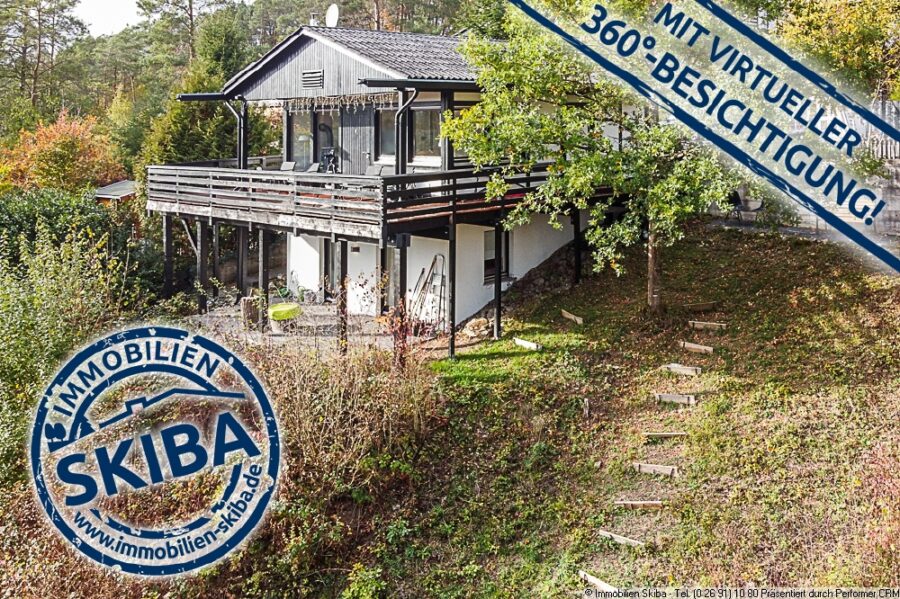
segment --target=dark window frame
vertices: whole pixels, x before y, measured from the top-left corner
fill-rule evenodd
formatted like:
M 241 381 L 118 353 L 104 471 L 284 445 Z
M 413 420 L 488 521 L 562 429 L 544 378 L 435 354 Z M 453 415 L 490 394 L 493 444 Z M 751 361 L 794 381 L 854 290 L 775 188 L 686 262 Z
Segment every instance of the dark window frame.
M 383 158 L 381 151 L 381 131 L 382 133 L 381 118 L 382 114 L 386 112 L 393 112 L 396 116 L 397 108 L 375 108 L 374 125 L 375 140 L 374 149 L 375 161 L 379 161 Z M 395 137 L 394 145 L 395 149 L 394 154 L 386 154 L 384 157 L 390 157 L 396 161 L 396 157 L 397 141 Z
M 320 162 L 322 146 L 319 139 L 320 135 L 319 131 L 320 119 L 321 114 L 333 111 L 309 110 L 302 110 L 295 112 L 291 112 L 287 120 L 287 124 L 289 128 L 288 136 L 289 144 L 289 157 L 293 160 L 295 151 L 294 142 L 295 123 L 298 115 L 312 115 L 310 120 L 312 140 L 312 164 Z M 343 109 L 339 109 L 333 119 L 332 135 L 334 136 L 334 146 L 339 157 L 342 147 Z M 339 160 L 338 168 L 342 167 Z
M 511 231 L 504 231 L 502 246 L 503 251 L 501 269 L 500 275 L 502 280 L 510 276 Z M 483 259 L 483 266 L 484 284 L 490 284 L 495 282 L 496 272 L 492 274 L 488 274 L 487 259 Z M 485 236 L 490 236 L 490 242 L 492 247 L 494 242 L 494 230 L 484 232 Z M 494 261 L 496 264 L 496 256 Z
M 425 102 L 412 105 L 407 114 L 408 121 L 408 125 L 406 129 L 407 140 L 407 144 L 410 149 L 410 162 L 414 162 L 417 158 L 415 144 L 415 138 L 414 117 L 412 113 L 422 111 L 436 111 L 440 115 L 439 128 L 443 126 L 443 116 L 440 102 Z M 374 128 L 375 140 L 374 139 L 375 159 L 377 161 L 390 157 L 396 161 L 397 140 L 395 138 L 395 153 L 392 155 L 381 155 L 381 114 L 385 112 L 392 112 L 396 114 L 397 108 L 375 108 Z M 438 140 L 438 155 L 424 155 L 420 158 L 436 160 L 441 158 L 442 150 L 440 142 Z
M 410 160 L 415 161 L 417 157 L 415 139 L 414 112 L 436 112 L 438 115 L 438 137 L 436 141 L 438 151 L 437 155 L 423 155 L 420 157 L 424 159 L 439 160 L 442 158 L 442 149 L 440 141 L 440 134 L 443 124 L 443 115 L 441 109 L 441 105 L 438 101 L 413 105 L 410 111 L 408 132 L 410 152 Z

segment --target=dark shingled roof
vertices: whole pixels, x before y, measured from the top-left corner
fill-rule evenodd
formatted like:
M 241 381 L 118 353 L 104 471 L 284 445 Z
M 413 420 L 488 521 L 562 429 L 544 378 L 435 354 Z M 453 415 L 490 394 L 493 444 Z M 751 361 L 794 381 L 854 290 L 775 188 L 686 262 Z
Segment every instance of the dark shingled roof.
M 477 77 L 458 50 L 462 38 L 413 33 L 308 26 L 300 29 L 277 45 L 259 60 L 246 67 L 225 84 L 223 92 L 234 93 L 244 82 L 265 71 L 269 63 L 275 60 L 277 56 L 293 47 L 295 43 L 304 38 L 322 38 L 362 57 L 380 68 L 410 80 L 433 80 L 474 82 Z
M 462 40 L 457 37 L 450 37 L 413 33 L 318 27 L 307 27 L 303 29 L 317 36 L 326 38 L 386 68 L 399 73 L 410 79 L 429 79 L 467 81 L 475 81 L 475 74 L 459 52 L 458 47 Z

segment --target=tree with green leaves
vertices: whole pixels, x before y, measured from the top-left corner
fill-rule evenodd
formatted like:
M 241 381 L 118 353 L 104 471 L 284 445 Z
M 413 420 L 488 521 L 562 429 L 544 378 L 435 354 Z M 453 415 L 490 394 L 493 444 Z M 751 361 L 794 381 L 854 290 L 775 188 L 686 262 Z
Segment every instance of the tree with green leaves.
M 161 22 L 171 34 L 176 35 L 187 48 L 191 61 L 197 57 L 197 41 L 202 16 L 225 4 L 226 0 L 138 0 L 138 6 L 147 19 Z
M 499 42 L 473 34 L 464 45 L 464 54 L 479 72 L 478 81 L 484 91 L 480 103 L 455 117 L 448 115 L 444 131 L 456 147 L 466 152 L 476 167 L 504 165 L 489 185 L 489 195 L 500 198 L 509 191 L 503 176 L 532 170 L 539 161 L 550 161 L 548 180 L 524 199 L 508 219 L 507 227 L 526 223 L 537 213 L 549 215 L 553 223 L 575 210 L 591 211 L 586 239 L 592 246 L 597 269 L 609 266 L 621 273 L 625 248 L 644 243 L 648 258 L 648 305 L 656 312 L 660 307 L 659 265 L 661 249 L 683 238 L 683 224 L 707 210 L 711 203 L 725 201 L 737 183 L 720 165 L 715 154 L 697 143 L 678 127 L 660 124 L 652 111 L 624 109 L 639 103 L 565 46 L 562 41 L 540 29 L 520 14 L 509 11 L 494 25 L 507 41 Z M 627 212 L 612 225 L 608 225 L 607 212 L 615 201 L 623 203 Z M 613 188 L 616 198 L 591 203 L 600 188 Z
M 900 0 L 819 0 L 815 2 L 797 3 L 781 22 L 779 31 L 799 49 L 822 61 L 831 72 L 875 98 L 890 97 L 900 98 Z
M 86 26 L 73 14 L 77 0 L 13 0 L 0 7 L 0 85 L 6 87 L 5 92 L 28 100 L 34 110 L 39 111 L 49 106 L 51 110 L 58 109 L 59 104 L 52 101 L 58 80 L 57 74 L 60 66 L 60 55 L 73 41 L 86 34 Z
M 247 20 L 246 7 L 237 6 L 220 10 L 207 18 L 198 34 L 196 59 L 166 105 L 164 112 L 153 121 L 141 152 L 135 174 L 140 181 L 145 174 L 144 167 L 151 164 L 162 164 L 231 157 L 236 155 L 236 125 L 234 117 L 221 102 L 181 102 L 174 98 L 179 93 L 215 92 L 221 90 L 227 80 L 245 65 L 252 51 Z M 253 109 L 250 120 L 250 142 L 251 154 L 266 153 L 279 137 L 277 127 L 268 119 L 263 111 Z
M 878 99 L 892 97 L 900 101 L 900 0 L 736 0 L 736 5 L 750 15 L 758 14 L 774 25 L 775 31 L 797 50 L 818 61 L 824 70 L 850 84 L 870 97 Z

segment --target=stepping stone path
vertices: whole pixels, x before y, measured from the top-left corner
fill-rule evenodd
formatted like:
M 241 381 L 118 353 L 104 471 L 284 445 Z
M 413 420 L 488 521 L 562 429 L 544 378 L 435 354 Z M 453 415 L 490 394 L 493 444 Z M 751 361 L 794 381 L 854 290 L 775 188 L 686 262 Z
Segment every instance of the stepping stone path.
M 646 440 L 663 440 L 681 438 L 685 438 L 689 435 L 685 432 L 644 432 L 643 435 Z
M 618 501 L 614 503 L 614 505 L 628 509 L 635 510 L 660 510 L 665 508 L 664 502 L 660 501 Z
M 656 393 L 656 399 L 657 403 L 672 403 L 684 406 L 697 406 L 697 395 L 679 395 L 675 393 Z
M 569 312 L 565 310 L 561 310 L 561 315 L 565 318 L 571 321 L 580 326 L 584 324 L 584 319 Z
M 680 476 L 681 470 L 677 466 L 641 463 L 637 462 L 632 464 L 633 470 L 639 474 L 660 475 L 673 479 Z M 614 502 L 614 506 L 628 510 L 651 511 L 660 511 L 666 508 L 665 500 L 622 500 Z M 673 404 L 691 407 L 697 405 L 697 397 L 693 394 L 654 393 L 658 404 Z M 642 432 L 645 441 L 683 439 L 689 437 L 686 432 L 674 431 Z M 702 375 L 702 368 L 674 363 L 661 367 L 666 371 L 685 376 L 694 377 Z M 617 543 L 634 547 L 644 547 L 643 542 L 619 535 L 608 531 L 601 530 L 597 532 L 601 537 L 610 539 Z M 723 323 L 706 322 L 690 320 L 688 324 L 691 329 L 701 331 L 723 331 L 727 329 L 727 325 Z M 687 352 L 710 355 L 716 351 L 713 347 L 679 340 L 679 348 Z M 578 573 L 582 580 L 593 585 L 600 590 L 614 591 L 615 588 L 582 571 Z M 686 304 L 685 309 L 694 312 L 709 312 L 718 309 L 715 302 Z M 564 312 L 563 316 L 572 320 L 571 315 Z
M 690 406 L 693 406 L 697 404 L 697 400 L 695 395 L 665 394 L 656 394 L 656 399 L 658 403 L 666 403 Z
M 659 475 L 675 478 L 679 476 L 680 472 L 678 468 L 673 466 L 638 463 L 634 463 L 633 468 L 637 473 Z
M 518 346 L 531 351 L 542 351 L 544 347 L 539 344 L 533 342 L 518 338 L 514 338 L 514 343 Z
M 606 592 L 614 592 L 618 590 L 617 588 L 612 586 L 596 577 L 591 575 L 584 571 L 579 571 L 579 576 L 582 581 L 593 586 L 598 590 Z

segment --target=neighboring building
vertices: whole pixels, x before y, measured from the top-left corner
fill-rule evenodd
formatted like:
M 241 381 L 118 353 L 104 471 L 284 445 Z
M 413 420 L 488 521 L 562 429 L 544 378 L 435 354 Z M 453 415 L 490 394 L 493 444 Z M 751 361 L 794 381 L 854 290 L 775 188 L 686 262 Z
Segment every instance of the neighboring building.
M 126 180 L 114 183 L 98 189 L 95 193 L 95 199 L 105 205 L 111 205 L 115 208 L 120 202 L 130 200 L 135 198 L 136 192 L 136 186 L 135 181 Z
M 241 127 L 238 169 L 186 166 L 153 166 L 148 173 L 148 209 L 163 214 L 167 234 L 167 281 L 171 280 L 171 230 L 173 216 L 197 221 L 198 277 L 206 285 L 210 230 L 221 224 L 237 226 L 239 286 L 247 292 L 246 259 L 248 234 L 252 230 L 261 236 L 261 284 L 266 287 L 271 231 L 287 232 L 287 280 L 291 289 L 311 291 L 323 299 L 331 281 L 351 281 L 346 294 L 349 312 L 374 315 L 406 298 L 412 316 L 449 330 L 493 300 L 499 305 L 500 292 L 510 281 L 525 274 L 567 243 L 580 240 L 582 227 L 570 223 L 556 230 L 540 215 L 531 224 L 506 233 L 500 224 L 508 211 L 546 178 L 546 168 L 510 178 L 511 190 L 503 200 L 486 201 L 485 189 L 491 170 L 477 171 L 439 135 L 443 113 L 474 105 L 480 98 L 474 74 L 458 51 L 459 38 L 406 33 L 304 27 L 233 78 L 219 94 L 192 94 L 181 99 L 240 102 L 239 122 L 246 123 L 247 102 L 265 102 L 283 109 L 283 163 L 279 171 L 248 169 L 246 127 Z M 383 293 L 375 289 L 378 280 L 388 281 Z M 573 223 L 586 222 L 580 214 L 573 214 Z

